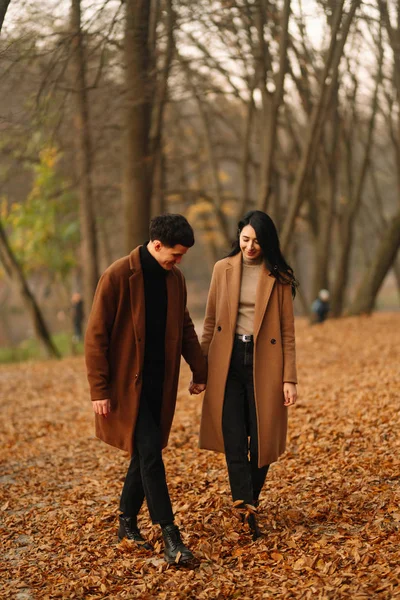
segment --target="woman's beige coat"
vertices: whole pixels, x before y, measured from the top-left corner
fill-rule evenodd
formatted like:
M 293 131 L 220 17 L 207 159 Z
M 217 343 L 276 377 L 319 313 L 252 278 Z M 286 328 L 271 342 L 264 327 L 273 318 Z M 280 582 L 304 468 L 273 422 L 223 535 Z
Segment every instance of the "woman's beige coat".
M 295 351 L 294 320 L 291 286 L 279 283 L 263 264 L 261 271 L 255 298 L 254 341 L 254 384 L 258 426 L 259 450 L 259 467 L 275 462 L 285 449 L 287 428 L 287 409 L 284 405 L 283 382 L 297 383 Z M 234 256 L 226 258 L 216 263 L 213 273 L 209 292 L 201 344 L 203 352 L 208 358 L 208 382 L 203 404 L 200 435 L 200 448 L 224 452 L 224 445 L 222 429 L 222 418 L 224 394 L 235 332 L 240 292 L 242 265 L 242 256 L 241 252 Z

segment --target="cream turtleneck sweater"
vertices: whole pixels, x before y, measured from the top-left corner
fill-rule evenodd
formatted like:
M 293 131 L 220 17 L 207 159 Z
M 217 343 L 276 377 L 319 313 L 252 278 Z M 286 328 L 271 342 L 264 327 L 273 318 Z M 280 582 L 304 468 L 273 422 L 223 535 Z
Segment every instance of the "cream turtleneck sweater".
M 255 307 L 256 290 L 262 266 L 262 258 L 256 263 L 242 258 L 242 268 L 241 285 L 237 318 L 236 329 L 236 334 L 253 334 Z

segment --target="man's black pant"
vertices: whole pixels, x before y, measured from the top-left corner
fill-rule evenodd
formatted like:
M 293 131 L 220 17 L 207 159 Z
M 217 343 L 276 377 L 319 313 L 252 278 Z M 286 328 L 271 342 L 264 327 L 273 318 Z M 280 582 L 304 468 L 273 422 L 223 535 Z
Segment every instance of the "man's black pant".
M 256 409 L 254 395 L 253 368 L 253 342 L 243 342 L 235 338 L 225 390 L 222 424 L 226 459 L 233 501 L 241 500 L 247 504 L 253 504 L 257 502 L 268 471 L 269 465 L 258 468 L 258 434 Z
M 122 492 L 120 503 L 120 509 L 125 517 L 137 517 L 145 497 L 153 524 L 163 524 L 173 523 L 174 518 L 166 480 L 164 464 L 162 458 L 162 447 L 160 421 L 164 375 L 164 364 L 145 365 L 143 372 L 143 383 L 139 409 L 134 436 L 134 453 L 129 466 Z

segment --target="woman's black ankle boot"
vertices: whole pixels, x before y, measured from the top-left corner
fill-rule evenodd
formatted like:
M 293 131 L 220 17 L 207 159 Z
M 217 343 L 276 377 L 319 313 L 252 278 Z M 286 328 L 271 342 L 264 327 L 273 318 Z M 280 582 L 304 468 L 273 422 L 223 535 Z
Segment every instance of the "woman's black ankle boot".
M 257 523 L 256 515 L 253 513 L 249 513 L 247 517 L 247 520 L 252 538 L 253 541 L 257 540 L 262 535 Z

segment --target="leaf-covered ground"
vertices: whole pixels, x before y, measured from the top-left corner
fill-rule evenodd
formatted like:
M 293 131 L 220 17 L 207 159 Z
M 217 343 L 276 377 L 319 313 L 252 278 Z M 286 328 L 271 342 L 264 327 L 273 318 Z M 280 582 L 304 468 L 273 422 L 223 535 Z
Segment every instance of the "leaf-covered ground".
M 201 564 L 194 570 L 176 569 L 163 563 L 160 530 L 150 524 L 145 506 L 139 519 L 145 535 L 155 543 L 156 551 L 152 556 L 116 539 L 118 499 L 127 465 L 127 456 L 94 439 L 91 410 L 82 358 L 0 367 L 1 413 L 1 516 L 0 597 L 22 600 L 37 598 L 187 599 L 246 598 L 385 599 L 400 598 L 400 526 L 399 346 L 400 314 L 377 314 L 371 317 L 346 319 L 312 327 L 300 319 L 297 323 L 299 386 L 300 400 L 290 412 L 290 432 L 287 453 L 270 470 L 259 510 L 264 537 L 253 544 L 236 514 L 232 511 L 223 456 L 196 449 L 201 401 L 185 392 L 189 378 L 187 367 L 183 367 L 178 405 L 170 445 L 164 456 L 177 521 Z

